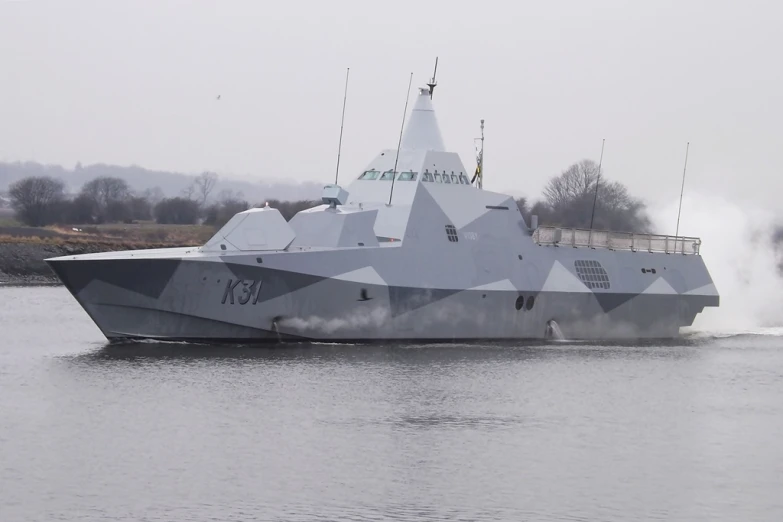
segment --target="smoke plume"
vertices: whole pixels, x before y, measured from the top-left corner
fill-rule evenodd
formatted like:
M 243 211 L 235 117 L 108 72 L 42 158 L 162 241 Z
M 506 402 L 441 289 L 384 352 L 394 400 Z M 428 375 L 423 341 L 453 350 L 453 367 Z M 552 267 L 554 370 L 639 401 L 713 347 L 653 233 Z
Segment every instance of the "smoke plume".
M 702 238 L 701 254 L 721 297 L 720 308 L 707 308 L 694 322 L 693 330 L 714 333 L 762 332 L 767 328 L 783 326 L 783 280 L 779 272 L 780 256 L 773 240 L 776 222 L 773 212 L 756 207 L 742 206 L 719 196 L 694 194 L 683 199 L 679 234 Z M 675 233 L 678 201 L 649 210 L 658 231 L 662 233 Z

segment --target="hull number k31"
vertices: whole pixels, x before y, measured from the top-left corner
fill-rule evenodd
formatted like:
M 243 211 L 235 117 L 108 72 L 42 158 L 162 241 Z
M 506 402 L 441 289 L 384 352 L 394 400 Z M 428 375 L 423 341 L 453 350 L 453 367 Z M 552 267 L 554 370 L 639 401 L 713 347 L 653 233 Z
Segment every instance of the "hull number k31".
M 228 279 L 222 299 L 222 304 L 228 303 L 233 305 L 236 302 L 241 305 L 246 305 L 252 300 L 252 304 L 257 304 L 262 288 L 262 280 L 249 280 L 237 279 L 239 280 Z

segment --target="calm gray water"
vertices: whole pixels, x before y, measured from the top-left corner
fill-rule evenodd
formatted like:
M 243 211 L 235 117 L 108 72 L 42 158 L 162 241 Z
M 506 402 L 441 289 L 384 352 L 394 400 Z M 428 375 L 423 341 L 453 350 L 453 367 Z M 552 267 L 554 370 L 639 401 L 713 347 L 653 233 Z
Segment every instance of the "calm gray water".
M 172 521 L 317 520 L 678 520 L 783 521 L 783 338 L 767 335 L 702 338 L 670 345 L 602 346 L 585 344 L 414 346 L 306 346 L 282 349 L 155 344 L 106 347 L 98 330 L 63 288 L 0 288 L 0 521 L 96 520 Z

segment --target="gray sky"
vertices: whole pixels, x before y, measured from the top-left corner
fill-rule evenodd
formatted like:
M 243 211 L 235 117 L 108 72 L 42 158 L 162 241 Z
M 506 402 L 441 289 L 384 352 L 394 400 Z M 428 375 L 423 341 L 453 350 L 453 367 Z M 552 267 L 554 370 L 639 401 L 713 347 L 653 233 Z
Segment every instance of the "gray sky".
M 605 172 L 654 205 L 678 199 L 686 141 L 692 141 L 686 189 L 710 191 L 737 198 L 759 197 L 767 207 L 775 207 L 783 185 L 780 154 L 783 149 L 783 33 L 780 29 L 783 4 L 773 1 L 515 1 L 302 1 L 270 2 L 255 0 L 0 0 L 0 161 L 31 160 L 64 164 L 106 162 L 190 172 L 210 169 L 236 177 L 329 181 L 333 179 L 346 66 L 351 70 L 342 163 L 343 183 L 356 176 L 380 149 L 396 147 L 409 73 L 414 71 L 414 87 L 427 82 L 436 55 L 440 57 L 435 104 L 447 148 L 458 151 L 470 170 L 480 118 L 486 119 L 486 188 L 537 197 L 547 180 L 583 157 L 598 159 L 602 138 L 606 138 Z

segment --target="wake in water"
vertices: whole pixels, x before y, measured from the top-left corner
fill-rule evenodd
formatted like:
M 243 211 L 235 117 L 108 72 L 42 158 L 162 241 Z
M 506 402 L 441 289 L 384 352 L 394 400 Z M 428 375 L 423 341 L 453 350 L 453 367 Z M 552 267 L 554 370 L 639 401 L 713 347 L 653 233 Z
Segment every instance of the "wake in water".
M 705 309 L 696 319 L 690 330 L 691 334 L 740 334 L 783 335 L 783 279 L 779 271 L 780 257 L 773 241 L 776 217 L 771 211 L 749 206 L 741 207 L 733 202 L 718 196 L 692 195 L 683 199 L 680 234 L 702 238 L 701 252 L 720 295 L 720 307 Z M 673 204 L 651 209 L 650 213 L 657 230 L 673 233 L 677 214 L 677 201 Z

